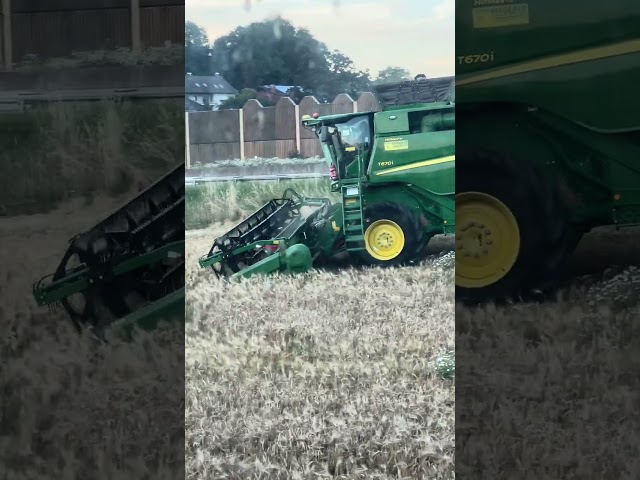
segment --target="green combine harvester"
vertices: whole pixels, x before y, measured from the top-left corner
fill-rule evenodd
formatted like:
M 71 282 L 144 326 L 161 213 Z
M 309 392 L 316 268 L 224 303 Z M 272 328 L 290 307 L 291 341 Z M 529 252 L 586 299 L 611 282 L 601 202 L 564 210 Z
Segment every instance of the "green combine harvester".
M 375 91 L 383 107 L 381 111 L 304 117 L 301 124 L 318 136 L 331 176 L 331 190 L 340 194 L 342 201 L 336 204 L 325 198 L 305 198 L 288 189 L 281 198 L 272 200 L 225 234 L 215 239 L 209 252 L 198 260 L 202 268 L 211 268 L 219 278 L 228 279 L 278 272 L 302 273 L 345 252 L 358 265 L 392 266 L 417 263 L 424 257 L 427 244 L 434 235 L 454 233 L 455 227 L 455 101 L 453 76 L 380 85 Z
M 153 329 L 160 320 L 184 320 L 184 163 L 180 165 L 95 226 L 71 239 L 70 244 L 56 271 L 36 283 L 32 289 L 37 305 L 55 307 L 62 305 L 78 331 L 89 328 L 102 338 L 105 327 L 120 324 L 130 333 L 134 327 Z
M 525 297 L 530 293 L 552 287 L 569 255 L 573 252 L 584 233 L 597 226 L 613 225 L 619 228 L 640 225 L 640 96 L 634 91 L 640 83 L 640 3 L 632 0 L 605 3 L 543 0 L 535 2 L 481 2 L 465 0 L 456 3 L 456 66 L 458 133 L 457 153 L 459 165 L 456 181 L 456 295 L 471 301 Z

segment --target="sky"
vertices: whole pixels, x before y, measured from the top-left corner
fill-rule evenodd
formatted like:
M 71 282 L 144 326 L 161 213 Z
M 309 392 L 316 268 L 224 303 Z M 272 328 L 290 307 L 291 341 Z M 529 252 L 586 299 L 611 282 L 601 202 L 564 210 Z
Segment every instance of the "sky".
M 316 39 L 324 43 L 331 49 L 336 49 L 351 58 L 358 69 L 369 70 L 372 77 L 389 65 L 407 69 L 412 76 L 423 73 L 428 77 L 454 75 L 455 29 L 454 24 L 455 0 L 252 0 L 249 11 L 246 6 L 246 0 L 186 0 L 186 20 L 192 21 L 206 30 L 210 41 L 229 33 L 237 27 L 269 19 L 279 15 L 288 20 L 297 28 L 307 28 Z

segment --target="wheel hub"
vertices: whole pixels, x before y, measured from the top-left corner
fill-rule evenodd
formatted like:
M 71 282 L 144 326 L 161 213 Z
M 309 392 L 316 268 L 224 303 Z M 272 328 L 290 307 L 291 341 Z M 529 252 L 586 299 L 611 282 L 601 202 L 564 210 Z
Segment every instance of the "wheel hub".
M 370 225 L 365 233 L 365 246 L 369 254 L 377 260 L 390 260 L 396 257 L 403 251 L 405 240 L 404 234 L 400 226 L 394 222 L 389 220 L 378 220 Z
M 456 250 L 462 257 L 478 259 L 482 257 L 490 256 L 493 252 L 494 246 L 492 227 L 471 221 L 460 226 L 455 242 Z
M 495 197 L 484 193 L 476 192 L 467 192 L 456 196 L 456 235 L 455 239 L 456 253 L 456 285 L 468 288 L 482 288 L 497 282 L 511 270 L 518 256 L 520 247 L 520 237 L 518 223 L 514 216 L 507 206 Z
M 382 249 L 389 248 L 393 245 L 394 241 L 393 239 L 393 235 L 388 232 L 382 232 L 377 236 L 375 241 L 377 246 Z

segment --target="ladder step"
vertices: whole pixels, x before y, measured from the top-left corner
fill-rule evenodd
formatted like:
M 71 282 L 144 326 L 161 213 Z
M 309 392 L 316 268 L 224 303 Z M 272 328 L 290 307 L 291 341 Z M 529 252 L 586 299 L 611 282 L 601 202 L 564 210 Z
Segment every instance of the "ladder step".
M 362 187 L 358 179 L 351 184 L 343 184 L 342 192 L 342 208 L 344 221 L 345 247 L 348 252 L 358 252 L 366 250 L 364 247 L 363 216 L 363 201 L 361 195 Z

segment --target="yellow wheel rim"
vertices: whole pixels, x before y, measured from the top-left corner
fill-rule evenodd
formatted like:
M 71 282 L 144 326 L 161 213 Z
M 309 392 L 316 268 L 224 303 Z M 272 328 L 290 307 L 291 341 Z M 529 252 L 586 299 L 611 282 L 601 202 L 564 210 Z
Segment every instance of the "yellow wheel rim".
M 515 263 L 520 249 L 520 233 L 517 221 L 508 207 L 495 197 L 484 193 L 476 192 L 466 192 L 456 196 L 456 285 L 466 288 L 482 288 L 497 282 L 509 272 Z
M 402 252 L 405 243 L 405 239 L 403 231 L 395 222 L 388 220 L 379 220 L 372 223 L 367 229 L 364 236 L 366 250 L 373 258 L 383 261 L 388 261 L 394 259 Z

